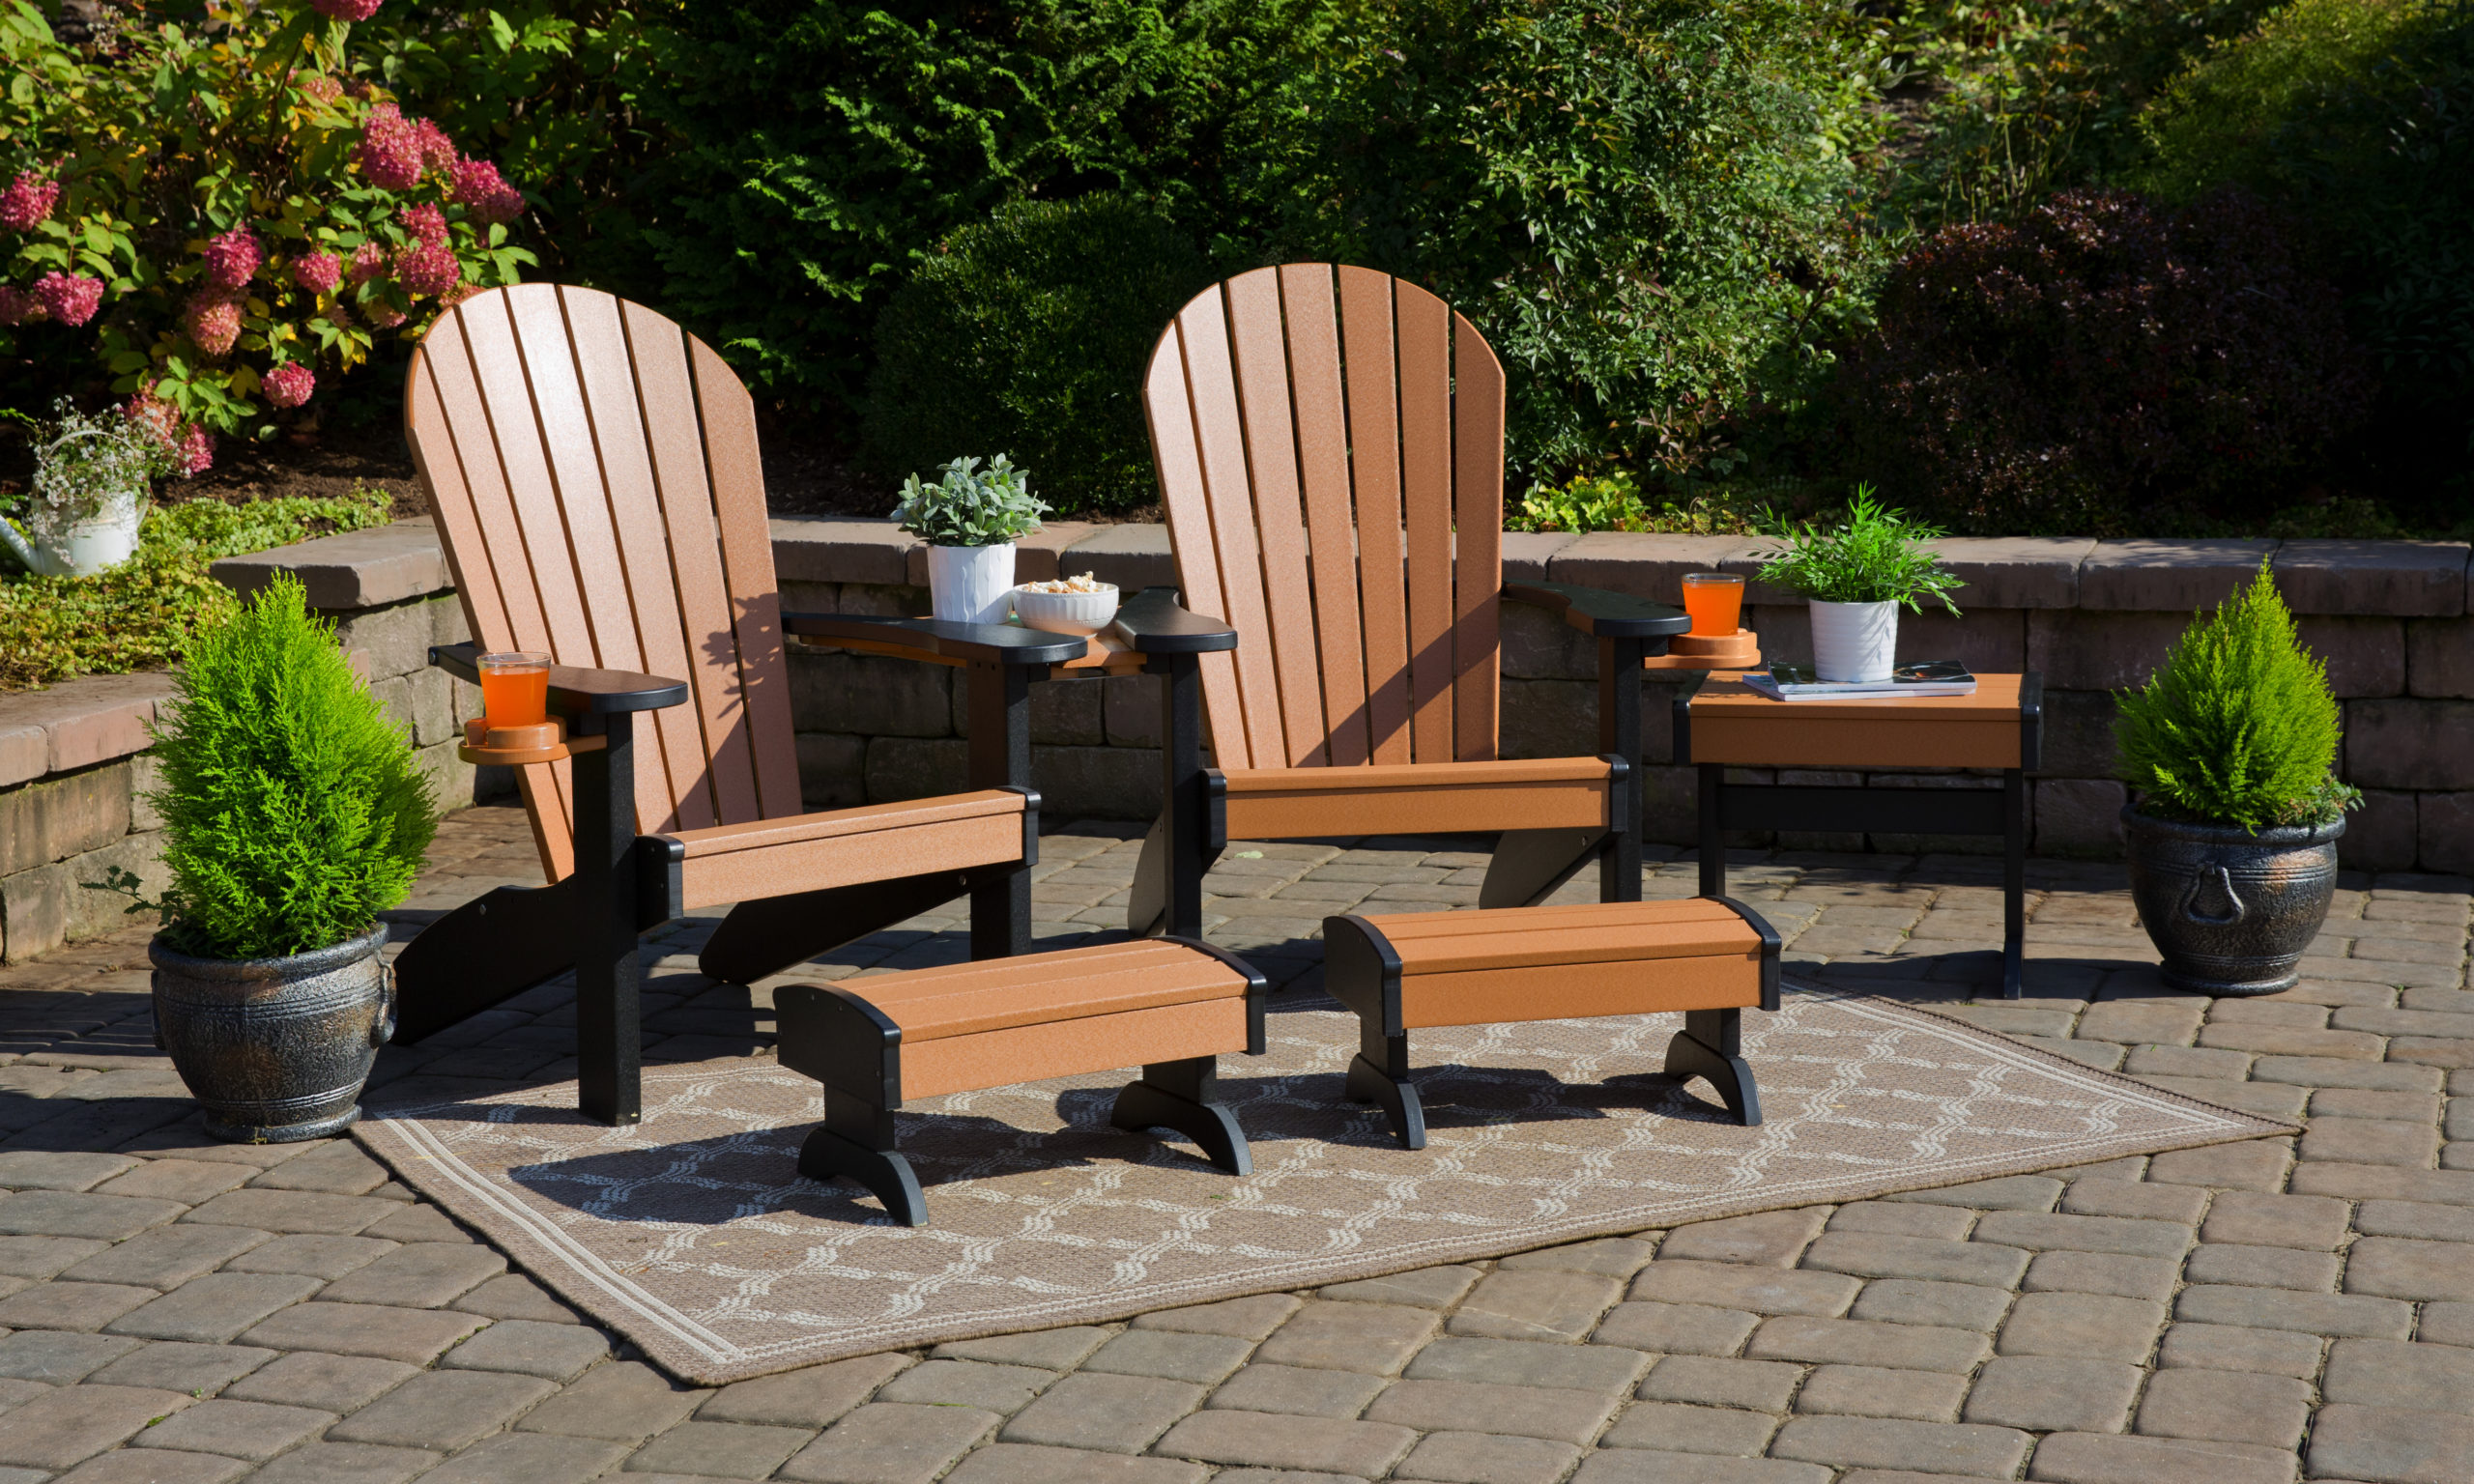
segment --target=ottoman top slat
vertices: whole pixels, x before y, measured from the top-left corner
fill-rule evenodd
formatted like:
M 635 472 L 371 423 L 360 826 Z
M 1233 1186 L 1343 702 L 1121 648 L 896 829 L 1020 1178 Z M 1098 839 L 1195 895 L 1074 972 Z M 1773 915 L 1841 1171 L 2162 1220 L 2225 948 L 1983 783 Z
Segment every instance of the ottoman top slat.
M 1728 905 L 1713 899 L 1691 899 L 1366 916 L 1401 958 L 1404 974 L 1432 974 L 1567 963 L 1575 964 L 1758 953 L 1762 935 Z
M 906 1043 L 1225 998 L 1242 997 L 1249 987 L 1246 978 L 1222 960 L 1172 943 L 1131 942 L 1001 958 L 839 982 L 836 986 L 867 1001 L 902 1028 Z

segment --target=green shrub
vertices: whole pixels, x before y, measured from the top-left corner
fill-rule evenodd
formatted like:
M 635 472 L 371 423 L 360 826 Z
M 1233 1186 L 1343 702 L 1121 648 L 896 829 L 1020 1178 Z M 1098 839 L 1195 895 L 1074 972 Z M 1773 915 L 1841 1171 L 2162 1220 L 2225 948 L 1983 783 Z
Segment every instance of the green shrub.
M 2258 831 L 2269 826 L 2332 823 L 2354 795 L 2330 774 L 2341 737 L 2339 708 L 2325 678 L 2324 662 L 2305 651 L 2265 563 L 2251 585 L 2186 629 L 2143 690 L 2117 693 L 2116 741 L 2119 776 L 2139 791 L 2139 808 L 2166 817 Z
M 1945 570 L 1926 544 L 1945 534 L 1937 528 L 1908 519 L 1902 511 L 1883 507 L 1870 486 L 1858 485 L 1840 524 L 1827 528 L 1816 522 L 1775 525 L 1774 532 L 1786 544 L 1760 555 L 1768 558 L 1758 578 L 1816 601 L 1835 603 L 1896 602 L 1919 614 L 1918 595 L 1933 597 L 1954 615 L 1960 611 L 1947 594 L 1964 583 Z
M 1659 430 L 1795 385 L 1860 308 L 1878 246 L 1861 222 L 1867 181 L 1852 157 L 1877 138 L 1875 37 L 1851 9 L 1826 0 L 1661 0 L 1617 7 L 1582 0 L 1352 0 L 1345 28 L 1303 71 L 1258 150 L 1252 196 L 1283 212 L 1280 254 L 1353 262 L 1394 272 L 1445 297 L 1485 332 L 1510 375 L 1510 460 L 1521 473 L 1546 481 L 1612 458 L 1634 469 L 1698 467 L 1716 447 L 1705 438 L 1670 445 Z
M 160 785 L 149 797 L 162 814 L 170 887 L 165 896 L 166 930 L 176 947 L 194 956 L 237 959 L 288 956 L 332 946 L 360 934 L 407 896 L 437 826 L 437 808 L 407 738 L 349 666 L 329 624 L 311 613 L 299 579 L 283 574 L 193 639 L 166 722 L 156 729 Z
M 1653 505 L 1629 471 L 1617 470 L 1603 473 L 1577 472 L 1561 486 L 1533 485 L 1518 509 L 1509 512 L 1504 524 L 1507 530 L 1585 532 L 1602 530 L 1708 534 L 1745 534 L 1757 529 L 1758 517 L 1750 502 L 1726 492 L 1691 495 L 1682 502 L 1667 498 Z
M 311 536 L 385 524 L 390 498 L 379 491 L 332 499 L 288 497 L 233 504 L 198 499 L 155 509 L 145 520 L 136 556 L 124 566 L 92 578 L 43 577 L 18 572 L 0 575 L 0 692 L 37 687 L 78 675 L 159 669 L 178 660 L 199 629 L 215 620 L 233 602 L 230 590 L 209 574 L 215 559 L 288 545 Z
M 1002 448 L 1040 473 L 1062 514 L 1117 511 L 1157 499 L 1140 391 L 1149 353 L 1171 315 L 1214 277 L 1212 267 L 1187 238 L 1143 205 L 1117 193 L 1104 193 L 1064 203 L 1021 202 L 999 209 L 991 220 L 957 232 L 896 294 L 877 322 L 866 427 L 869 462 L 887 475 L 941 465 L 970 449 Z
M 666 23 L 648 27 L 630 96 L 643 125 L 670 138 L 630 186 L 638 253 L 606 271 L 716 345 L 758 391 L 807 405 L 860 396 L 869 328 L 891 292 L 948 237 L 1018 196 L 1068 198 L 1113 186 L 1164 204 L 1172 215 L 1213 230 L 1230 217 L 1219 201 L 1229 124 L 1288 79 L 1334 0 L 1030 0 L 1000 6 L 939 0 L 740 0 L 680 7 Z
M 2381 412 L 2360 453 L 2378 494 L 2450 487 L 2459 498 L 2458 519 L 2474 509 L 2474 6 L 2463 0 L 2296 0 L 2181 76 L 2143 120 L 2156 150 L 2147 184 L 2181 199 L 2231 182 L 2296 214 L 2345 293 L 2349 327 L 2383 370 Z

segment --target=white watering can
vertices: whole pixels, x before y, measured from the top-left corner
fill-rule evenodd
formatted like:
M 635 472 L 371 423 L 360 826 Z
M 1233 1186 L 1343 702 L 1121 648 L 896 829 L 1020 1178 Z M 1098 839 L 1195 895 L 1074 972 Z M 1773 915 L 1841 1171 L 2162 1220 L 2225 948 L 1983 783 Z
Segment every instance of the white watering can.
M 121 492 L 72 524 L 62 520 L 57 508 L 39 497 L 28 514 L 24 528 L 0 516 L 0 544 L 28 571 L 44 576 L 93 576 L 124 563 L 134 555 L 147 506 L 146 490 Z M 88 432 L 68 437 L 100 436 Z

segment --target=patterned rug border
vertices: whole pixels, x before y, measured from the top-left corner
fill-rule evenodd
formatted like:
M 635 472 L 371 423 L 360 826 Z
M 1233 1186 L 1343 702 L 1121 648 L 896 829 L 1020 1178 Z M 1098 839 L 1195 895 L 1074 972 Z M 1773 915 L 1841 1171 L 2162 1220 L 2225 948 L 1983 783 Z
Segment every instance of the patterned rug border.
M 1517 1230 L 1435 1238 L 1384 1246 L 1355 1261 L 1326 1255 L 1260 1265 L 1242 1273 L 1146 1283 L 1136 1296 L 1081 1295 L 1006 1305 L 1000 1316 L 951 1315 L 944 1323 L 893 1321 L 850 1327 L 824 1343 L 806 1337 L 778 1347 L 734 1345 L 685 1316 L 475 1172 L 409 1115 L 465 1104 L 459 1098 L 390 1108 L 355 1126 L 355 1137 L 405 1182 L 491 1241 L 517 1266 L 564 1299 L 637 1344 L 649 1361 L 690 1384 L 714 1385 L 853 1356 L 1078 1324 L 1108 1323 L 1162 1309 L 1362 1280 L 1449 1263 L 1499 1258 L 1580 1241 L 1774 1211 L 1907 1193 L 2126 1157 L 2300 1132 L 2297 1126 L 2206 1101 L 2067 1057 L 1934 1011 L 1875 995 L 1790 983 L 1785 987 L 1879 1019 L 1924 1019 L 2015 1063 L 2033 1065 L 2086 1087 L 2114 1090 L 2156 1104 L 2211 1114 L 2222 1127 L 2169 1133 L 2096 1135 L 2029 1152 L 1957 1158 L 1904 1179 L 1870 1171 L 1663 1202 L 1654 1220 L 1642 1221 L 1640 1211 L 1593 1213 L 1525 1224 Z M 779 1069 L 771 1057 L 744 1057 L 646 1068 L 647 1085 Z M 1320 996 L 1282 1009 L 1317 1010 Z M 571 1083 L 541 1084 L 525 1091 L 547 1093 Z

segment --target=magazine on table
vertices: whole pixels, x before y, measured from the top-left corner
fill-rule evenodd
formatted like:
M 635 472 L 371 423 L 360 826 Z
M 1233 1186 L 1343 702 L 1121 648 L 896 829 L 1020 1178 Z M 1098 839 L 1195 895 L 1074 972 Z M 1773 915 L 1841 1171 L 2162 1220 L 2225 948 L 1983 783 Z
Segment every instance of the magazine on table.
M 1920 662 L 1898 666 L 1887 679 L 1873 681 L 1822 681 L 1810 663 L 1773 662 L 1766 672 L 1752 671 L 1744 675 L 1743 685 L 1759 694 L 1780 700 L 1864 699 L 1969 696 L 1976 690 L 1976 679 L 1963 664 L 1955 661 Z

